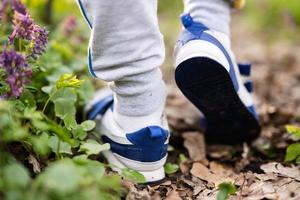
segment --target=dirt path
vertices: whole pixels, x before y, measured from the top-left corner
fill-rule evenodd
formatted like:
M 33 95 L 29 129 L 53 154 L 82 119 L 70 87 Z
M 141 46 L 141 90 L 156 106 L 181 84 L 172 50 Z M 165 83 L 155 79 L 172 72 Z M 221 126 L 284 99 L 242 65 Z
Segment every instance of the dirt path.
M 300 45 L 293 44 L 282 41 L 268 44 L 262 34 L 254 33 L 238 18 L 234 18 L 234 27 L 232 32 L 233 40 L 233 48 L 238 59 L 242 61 L 251 61 L 253 65 L 253 78 L 255 85 L 255 99 L 257 103 L 262 125 L 262 136 L 249 146 L 245 144 L 237 146 L 205 145 L 202 133 L 199 129 L 199 119 L 200 113 L 187 101 L 170 81 L 167 109 L 170 125 L 174 131 L 171 143 L 175 150 L 169 152 L 168 162 L 175 163 L 180 163 L 180 170 L 174 175 L 169 176 L 165 182 L 157 186 L 135 186 L 127 181 L 124 185 L 130 190 L 127 199 L 160 199 L 165 198 L 170 200 L 183 199 L 216 199 L 217 191 L 216 186 L 223 182 L 232 182 L 237 186 L 238 192 L 231 199 L 255 200 L 264 199 L 300 199 L 300 171 L 298 167 L 283 163 L 285 151 L 287 144 L 293 140 L 286 132 L 284 126 L 288 124 L 300 124 L 300 77 Z M 184 154 L 187 160 L 179 162 L 179 154 Z

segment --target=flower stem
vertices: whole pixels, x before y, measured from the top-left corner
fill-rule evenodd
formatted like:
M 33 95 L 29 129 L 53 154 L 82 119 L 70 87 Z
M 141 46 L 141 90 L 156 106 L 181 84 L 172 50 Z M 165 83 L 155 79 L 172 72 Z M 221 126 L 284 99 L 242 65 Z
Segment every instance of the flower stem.
M 56 152 L 57 159 L 60 159 L 60 145 L 61 143 L 59 137 L 58 140 Z
M 22 40 L 20 38 L 18 41 L 19 47 L 19 51 L 22 52 Z
M 58 90 L 55 89 L 49 96 L 49 97 L 46 102 L 42 110 L 42 113 L 44 113 L 50 101 L 56 93 Z

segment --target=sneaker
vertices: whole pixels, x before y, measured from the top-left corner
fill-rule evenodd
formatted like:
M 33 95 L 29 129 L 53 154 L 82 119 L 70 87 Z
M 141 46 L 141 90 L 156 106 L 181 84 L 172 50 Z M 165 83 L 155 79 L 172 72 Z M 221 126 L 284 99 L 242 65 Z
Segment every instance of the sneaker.
M 112 92 L 99 92 L 89 107 L 88 119 L 97 121 L 96 131 L 101 134 L 101 138 L 104 143 L 110 143 L 110 150 L 102 152 L 103 154 L 111 165 L 114 171 L 116 171 L 121 174 L 123 169 L 128 168 L 139 172 L 144 175 L 146 182 L 155 182 L 163 180 L 165 177 L 164 166 L 167 156 L 168 143 L 170 134 L 166 118 L 162 116 L 159 124 L 154 124 L 138 130 L 128 132 L 122 129 L 115 120 L 113 116 L 113 94 L 106 94 Z
M 184 14 L 181 18 L 184 29 L 177 43 L 175 50 L 175 64 L 176 68 L 175 75 L 175 79 L 178 86 L 182 92 L 198 109 L 204 113 L 206 126 L 206 138 L 208 142 L 215 143 L 232 144 L 252 141 L 259 136 L 260 128 L 258 117 L 252 97 L 244 84 L 251 89 L 251 84 L 242 82 L 240 70 L 247 76 L 250 72 L 250 65 L 237 65 L 233 54 L 230 49 L 230 43 L 229 38 L 225 34 L 208 29 L 206 26 L 198 22 L 194 22 L 190 14 Z

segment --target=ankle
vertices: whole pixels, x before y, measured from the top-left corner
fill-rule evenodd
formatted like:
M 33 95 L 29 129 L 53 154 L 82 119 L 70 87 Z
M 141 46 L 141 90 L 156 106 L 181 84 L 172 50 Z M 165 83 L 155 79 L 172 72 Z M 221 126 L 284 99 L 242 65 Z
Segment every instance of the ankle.
M 162 105 L 156 110 L 152 113 L 148 115 L 140 116 L 129 116 L 121 114 L 115 109 L 114 109 L 113 113 L 113 117 L 116 122 L 121 128 L 127 132 L 133 132 L 139 130 L 148 126 L 162 126 L 162 121 L 164 105 Z M 114 108 L 116 108 L 115 105 Z

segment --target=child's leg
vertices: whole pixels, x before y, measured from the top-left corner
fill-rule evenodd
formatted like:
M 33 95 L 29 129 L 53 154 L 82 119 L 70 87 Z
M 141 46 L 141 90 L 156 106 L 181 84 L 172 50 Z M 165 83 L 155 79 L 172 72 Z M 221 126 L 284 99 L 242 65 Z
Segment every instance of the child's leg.
M 111 147 L 110 151 L 103 152 L 110 163 L 121 168 L 130 168 L 138 171 L 145 175 L 147 181 L 156 181 L 164 178 L 164 170 L 163 166 L 166 160 L 169 134 L 165 118 L 163 116 L 163 110 L 166 96 L 165 85 L 162 79 L 162 75 L 159 68 L 164 59 L 164 49 L 163 38 L 159 30 L 157 18 L 157 0 L 88 0 L 79 3 L 82 7 L 86 9 L 88 13 L 83 13 L 91 27 L 90 52 L 90 70 L 92 75 L 109 83 L 110 87 L 113 91 L 113 97 L 98 99 L 90 110 L 89 118 L 97 121 L 97 129 L 101 133 L 103 142 L 109 143 Z
M 175 78 L 178 86 L 186 97 L 198 108 L 203 112 L 206 118 L 206 137 L 210 142 L 225 143 L 239 143 L 251 141 L 257 137 L 260 130 L 255 109 L 251 95 L 242 81 L 238 66 L 236 62 L 230 46 L 229 28 L 230 18 L 230 7 L 228 2 L 235 3 L 230 0 L 204 0 L 184 0 L 185 14 L 181 17 L 184 28 L 177 44 L 175 52 L 176 66 Z M 246 66 L 248 72 L 250 67 Z
M 91 9 L 88 14 L 91 18 L 92 33 L 90 42 L 91 54 L 91 64 L 90 69 L 96 77 L 110 83 L 111 88 L 115 93 L 115 101 L 114 110 L 117 117 L 130 116 L 134 117 L 147 116 L 159 111 L 161 116 L 162 109 L 165 101 L 165 87 L 159 67 L 163 63 L 165 50 L 164 49 L 163 38 L 159 30 L 157 19 L 157 0 L 151 0 L 143 1 L 129 0 L 113 1 L 99 0 L 97 1 L 90 1 L 90 5 L 86 5 Z

